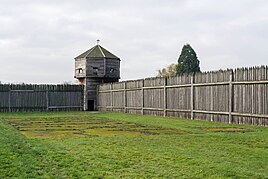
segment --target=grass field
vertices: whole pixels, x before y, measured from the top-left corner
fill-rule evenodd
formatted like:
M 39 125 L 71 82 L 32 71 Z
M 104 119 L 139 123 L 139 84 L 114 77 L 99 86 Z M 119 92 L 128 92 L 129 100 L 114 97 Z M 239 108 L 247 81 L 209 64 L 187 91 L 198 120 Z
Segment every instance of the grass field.
M 0 113 L 0 178 L 14 177 L 23 178 L 141 178 L 268 178 L 268 128 L 244 125 L 233 125 L 221 123 L 214 123 L 203 121 L 194 121 L 182 119 L 135 115 L 116 113 L 94 113 L 80 112 L 62 113 Z

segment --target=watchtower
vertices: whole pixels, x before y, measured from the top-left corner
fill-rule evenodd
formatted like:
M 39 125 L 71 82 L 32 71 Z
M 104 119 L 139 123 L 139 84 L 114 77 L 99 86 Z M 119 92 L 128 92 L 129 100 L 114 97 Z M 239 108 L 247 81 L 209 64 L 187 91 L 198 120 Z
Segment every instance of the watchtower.
M 97 85 L 103 83 L 114 82 L 118 82 L 120 78 L 120 58 L 119 58 L 98 44 L 93 47 L 75 58 L 75 77 L 79 82 L 80 84 L 85 86 L 84 97 L 84 110 L 88 110 L 92 111 L 97 109 Z

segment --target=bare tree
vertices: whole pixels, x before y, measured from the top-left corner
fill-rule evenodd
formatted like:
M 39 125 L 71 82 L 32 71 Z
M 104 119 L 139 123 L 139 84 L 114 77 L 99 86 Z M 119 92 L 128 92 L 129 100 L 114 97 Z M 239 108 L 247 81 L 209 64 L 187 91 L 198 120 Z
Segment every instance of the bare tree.
M 168 66 L 167 67 L 160 70 L 158 70 L 158 74 L 157 77 L 169 77 L 176 76 L 176 72 L 177 66 L 176 64 L 172 64 Z

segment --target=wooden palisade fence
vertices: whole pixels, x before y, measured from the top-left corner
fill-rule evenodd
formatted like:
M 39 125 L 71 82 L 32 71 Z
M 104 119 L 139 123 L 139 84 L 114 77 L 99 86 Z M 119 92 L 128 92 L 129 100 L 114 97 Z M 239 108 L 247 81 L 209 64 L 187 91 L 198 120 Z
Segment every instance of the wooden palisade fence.
M 22 112 L 29 111 L 62 111 L 79 110 L 83 110 L 83 86 L 73 85 L 42 85 L 20 84 L 17 85 L 13 84 L 2 84 L 0 87 L 0 112 L 15 112 L 24 111 Z
M 98 107 L 100 111 L 112 111 L 141 114 L 145 114 L 169 116 L 175 116 L 183 118 L 188 118 L 231 123 L 259 125 L 268 126 L 268 67 L 256 67 L 250 68 L 212 72 L 201 73 L 167 78 L 153 78 L 115 83 L 103 84 L 99 86 L 98 95 Z

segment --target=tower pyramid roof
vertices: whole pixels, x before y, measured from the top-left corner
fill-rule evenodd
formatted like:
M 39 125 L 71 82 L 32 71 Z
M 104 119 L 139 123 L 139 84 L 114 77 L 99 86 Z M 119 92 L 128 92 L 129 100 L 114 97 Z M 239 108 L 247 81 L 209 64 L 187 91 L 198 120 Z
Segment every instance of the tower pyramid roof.
M 75 58 L 75 59 L 84 58 L 104 58 L 119 59 L 119 58 L 104 48 L 98 44 L 96 45 L 90 49 L 80 55 Z

